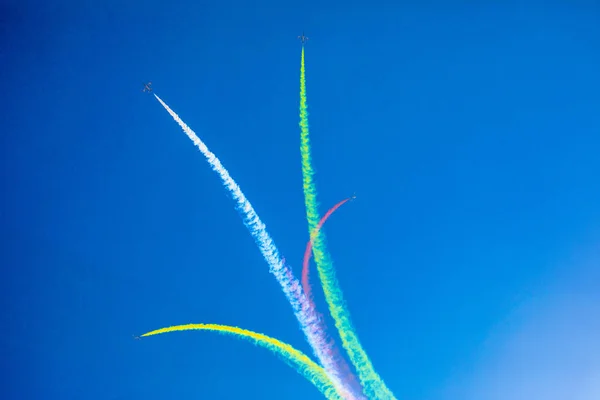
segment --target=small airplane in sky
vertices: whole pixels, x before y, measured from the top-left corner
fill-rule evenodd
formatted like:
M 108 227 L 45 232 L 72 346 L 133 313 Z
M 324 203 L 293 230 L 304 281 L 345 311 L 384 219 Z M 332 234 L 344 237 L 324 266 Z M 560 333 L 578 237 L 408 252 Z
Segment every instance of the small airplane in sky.
M 352 200 L 356 199 L 356 194 L 354 193 L 351 197 L 350 199 Z
M 151 88 L 152 82 L 149 82 L 144 84 L 143 92 L 148 92 L 148 93 L 152 92 L 152 86 Z
M 309 38 L 304 35 L 304 31 L 301 36 L 298 36 L 298 40 L 299 38 L 301 42 L 303 44 L 307 43 L 306 42 Z

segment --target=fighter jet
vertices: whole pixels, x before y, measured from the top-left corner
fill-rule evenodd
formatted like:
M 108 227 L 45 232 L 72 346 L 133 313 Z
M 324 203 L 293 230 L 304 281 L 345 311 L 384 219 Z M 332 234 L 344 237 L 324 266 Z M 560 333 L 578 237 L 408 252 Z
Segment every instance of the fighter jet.
M 143 92 L 148 92 L 148 93 L 152 92 L 152 86 L 151 88 L 152 82 L 149 82 L 144 84 Z
M 298 36 L 298 39 L 300 39 L 301 43 L 304 45 L 309 38 L 304 35 L 304 31 L 301 36 Z
M 351 197 L 350 199 L 352 200 L 356 199 L 356 194 L 354 193 Z

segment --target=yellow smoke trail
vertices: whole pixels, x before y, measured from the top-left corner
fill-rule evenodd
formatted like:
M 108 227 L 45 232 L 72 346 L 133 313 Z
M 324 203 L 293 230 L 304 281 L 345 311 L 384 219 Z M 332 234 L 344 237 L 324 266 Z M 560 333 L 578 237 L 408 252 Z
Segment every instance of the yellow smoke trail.
M 314 259 L 323 288 L 330 312 L 334 320 L 344 347 L 348 353 L 350 360 L 356 369 L 360 380 L 365 390 L 365 394 L 371 399 L 383 400 L 388 399 L 395 399 L 394 395 L 386 386 L 383 381 L 375 371 L 373 366 L 362 346 L 352 325 L 349 313 L 345 306 L 343 295 L 337 280 L 330 255 L 326 250 L 324 234 L 320 229 L 314 239 L 313 246 Z M 314 231 L 320 220 L 316 195 L 316 189 L 313 177 L 314 173 L 311 162 L 305 72 L 304 46 L 301 55 L 300 116 L 301 138 L 301 152 L 304 196 L 308 223 L 309 235 Z
M 177 331 L 200 330 L 204 330 L 225 333 L 250 341 L 257 345 L 268 349 L 282 357 L 284 361 L 293 367 L 302 375 L 317 387 L 327 399 L 334 400 L 344 400 L 337 393 L 335 388 L 322 367 L 321 367 L 304 354 L 290 345 L 268 336 L 262 334 L 236 327 L 216 324 L 187 324 L 157 329 L 139 336 L 144 337 Z

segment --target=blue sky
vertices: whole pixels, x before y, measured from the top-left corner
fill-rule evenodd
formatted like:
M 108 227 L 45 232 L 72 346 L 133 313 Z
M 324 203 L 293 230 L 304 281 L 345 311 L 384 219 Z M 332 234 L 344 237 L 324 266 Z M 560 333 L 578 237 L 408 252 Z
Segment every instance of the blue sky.
M 310 38 L 306 51 L 309 117 L 321 211 L 355 192 L 358 198 L 335 214 L 326 227 L 329 246 L 357 332 L 378 372 L 399 399 L 516 399 L 569 392 L 572 400 L 592 400 L 599 389 L 588 382 L 600 372 L 597 355 L 599 322 L 590 304 L 598 301 L 590 282 L 597 278 L 600 211 L 599 167 L 600 9 L 591 2 L 568 5 L 492 2 L 480 6 L 442 2 L 414 2 L 389 6 L 309 1 L 298 2 L 217 2 L 58 2 L 54 5 L 8 1 L 0 13 L 0 57 L 2 88 L 2 253 L 2 363 L 11 384 L 4 385 L 2 398 L 88 399 L 233 398 L 291 399 L 320 398 L 312 386 L 269 352 L 232 338 L 203 332 L 180 333 L 135 342 L 131 336 L 163 326 L 193 322 L 231 324 L 269 334 L 309 352 L 290 308 L 216 176 L 177 125 L 152 97 L 141 93 L 143 81 L 153 81 L 156 92 L 187 122 L 219 157 L 247 194 L 286 258 L 299 274 L 307 234 L 301 183 L 298 116 L 300 46 L 296 38 L 303 30 Z M 542 369 L 546 355 L 557 364 L 551 371 Z

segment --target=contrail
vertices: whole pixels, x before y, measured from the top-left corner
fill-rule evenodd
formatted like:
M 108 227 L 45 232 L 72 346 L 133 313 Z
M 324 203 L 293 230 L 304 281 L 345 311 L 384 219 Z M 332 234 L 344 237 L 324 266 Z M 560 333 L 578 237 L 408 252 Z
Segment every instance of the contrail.
M 188 127 L 174 111 L 155 94 L 156 98 L 179 125 L 207 159 L 212 168 L 220 177 L 236 203 L 237 208 L 243 218 L 245 224 L 253 237 L 263 256 L 269 265 L 271 273 L 276 277 L 293 309 L 299 324 L 314 352 L 341 396 L 347 399 L 354 399 L 350 389 L 346 387 L 341 379 L 341 374 L 336 368 L 336 363 L 330 356 L 330 344 L 324 332 L 323 326 L 316 313 L 307 300 L 298 281 L 282 261 L 278 250 L 266 229 L 265 225 L 260 219 L 252 206 L 239 187 L 218 159 L 199 138 L 192 129 Z
M 249 341 L 261 347 L 263 347 L 277 354 L 288 364 L 307 379 L 320 390 L 327 399 L 334 400 L 344 400 L 337 393 L 331 381 L 323 369 L 304 354 L 290 345 L 268 336 L 262 334 L 232 326 L 212 324 L 187 324 L 158 329 L 139 336 L 146 337 L 170 332 L 194 330 L 202 330 L 218 332 L 232 335 Z
M 314 239 L 313 252 L 319 276 L 330 312 L 334 320 L 344 347 L 348 353 L 350 360 L 357 371 L 361 382 L 369 398 L 379 400 L 395 399 L 394 395 L 386 386 L 383 381 L 375 371 L 373 366 L 361 345 L 351 322 L 349 313 L 345 306 L 343 295 L 336 277 L 335 272 L 331 258 L 326 249 L 324 234 L 320 231 Z M 305 52 L 302 46 L 301 61 L 300 95 L 301 158 L 302 162 L 303 186 L 309 234 L 313 232 L 319 221 L 318 205 L 316 197 L 317 193 L 313 177 L 314 173 L 311 163 L 305 72 Z

